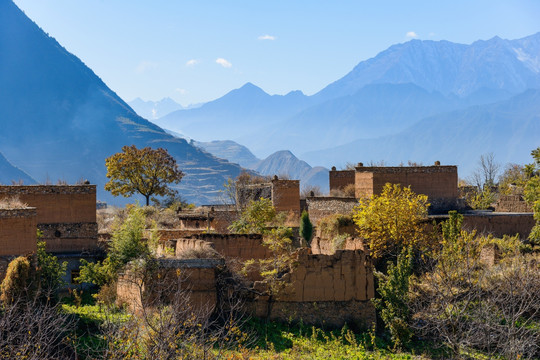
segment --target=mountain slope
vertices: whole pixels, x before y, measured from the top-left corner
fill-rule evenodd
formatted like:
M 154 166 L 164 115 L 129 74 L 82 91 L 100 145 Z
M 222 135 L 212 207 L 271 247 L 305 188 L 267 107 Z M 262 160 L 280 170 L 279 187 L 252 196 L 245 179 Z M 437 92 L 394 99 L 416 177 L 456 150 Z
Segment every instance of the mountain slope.
M 486 105 L 470 107 L 466 109 L 429 117 L 396 135 L 364 140 L 358 140 L 338 147 L 307 153 L 301 156 L 308 161 L 318 161 L 325 166 L 339 165 L 348 162 L 364 162 L 384 160 L 387 164 L 398 164 L 409 160 L 431 164 L 437 160 L 444 164 L 459 164 L 460 176 L 466 176 L 476 167 L 480 155 L 489 152 L 494 152 L 497 161 L 504 164 L 508 162 L 521 163 L 530 163 L 530 151 L 540 145 L 540 90 L 529 90 L 508 100 Z
M 298 91 L 291 92 L 286 95 L 270 95 L 251 83 L 247 83 L 239 89 L 235 89 L 218 99 L 207 103 L 196 109 L 179 110 L 154 121 L 161 127 L 176 131 L 203 142 L 215 140 L 232 140 L 246 145 L 252 150 L 258 150 L 257 141 L 265 133 L 267 128 L 282 119 L 286 118 L 307 107 L 310 103 L 309 97 Z
M 33 179 L 27 174 L 18 168 L 14 166 L 0 153 L 0 184 L 10 185 L 14 182 L 17 183 L 21 182 L 26 185 L 35 183 L 35 180 Z
M 105 158 L 119 151 L 125 145 L 164 147 L 175 157 L 180 167 L 186 174 L 179 187 L 183 195 L 191 201 L 208 202 L 216 195 L 227 177 L 236 177 L 241 170 L 239 166 L 220 160 L 180 139 L 165 133 L 162 129 L 139 116 L 76 57 L 67 51 L 23 14 L 11 0 L 0 0 L 0 81 L 3 90 L 0 94 L 0 149 L 11 161 L 36 179 L 43 181 L 47 176 L 54 182 L 57 178 L 72 182 L 85 178 L 98 185 L 98 198 L 111 202 L 121 203 L 123 198 L 113 198 L 102 189 L 106 179 Z
M 236 163 L 245 168 L 252 168 L 261 160 L 254 156 L 248 148 L 233 141 L 229 140 L 220 141 L 220 140 L 209 142 L 203 142 L 193 141 L 194 145 L 202 148 L 206 151 L 219 158 L 227 160 L 231 162 Z
M 301 152 L 339 145 L 361 138 L 366 138 L 396 133 L 405 129 L 425 117 L 439 113 L 466 107 L 467 101 L 459 99 L 446 97 L 437 92 L 429 92 L 413 84 L 371 84 L 364 87 L 352 95 L 329 100 L 317 105 L 312 106 L 279 124 L 267 139 L 278 146 L 289 148 L 294 151 Z

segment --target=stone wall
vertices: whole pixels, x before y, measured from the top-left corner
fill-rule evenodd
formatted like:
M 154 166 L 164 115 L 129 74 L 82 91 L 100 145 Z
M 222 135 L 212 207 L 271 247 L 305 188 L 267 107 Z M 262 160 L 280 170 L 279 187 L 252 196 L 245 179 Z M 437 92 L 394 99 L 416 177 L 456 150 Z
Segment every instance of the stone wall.
M 525 213 L 532 213 L 533 211 L 532 207 L 525 201 L 521 195 L 515 194 L 510 195 L 500 195 L 498 200 L 495 206 L 495 212 L 504 212 Z
M 508 235 L 512 236 L 518 234 L 523 239 L 527 238 L 531 230 L 535 223 L 532 213 L 501 213 L 479 212 L 475 214 L 464 214 L 463 229 L 471 231 L 470 230 L 476 229 L 479 234 L 492 235 L 500 238 L 504 235 Z
M 65 252 L 92 252 L 101 251 L 98 240 L 98 227 L 96 222 L 91 223 L 64 223 L 38 224 L 38 228 L 43 234 L 42 240 L 46 241 L 46 251 L 56 253 Z
M 386 183 L 399 184 L 403 186 L 410 186 L 415 193 L 427 195 L 431 199 L 454 199 L 458 198 L 458 183 L 457 166 L 423 166 L 419 167 L 357 167 L 355 177 L 355 194 L 357 198 L 369 197 L 375 194 L 380 194 L 383 188 Z
M 347 215 L 351 213 L 354 207 L 358 204 L 358 200 L 353 198 L 335 197 L 308 197 L 306 200 L 311 223 L 316 224 L 321 219 L 330 215 L 339 214 Z
M 335 190 L 341 190 L 348 185 L 355 184 L 355 170 L 335 170 L 334 166 L 329 173 L 329 187 L 330 191 Z
M 36 252 L 37 248 L 37 212 L 35 208 L 24 208 L 22 209 L 8 209 L 0 210 L 0 256 L 21 255 Z
M 18 197 L 23 202 L 37 209 L 37 223 L 81 223 L 96 222 L 96 185 L 38 185 L 20 186 L 16 185 L 14 186 L 0 186 L 0 199 L 7 197 L 14 196 Z

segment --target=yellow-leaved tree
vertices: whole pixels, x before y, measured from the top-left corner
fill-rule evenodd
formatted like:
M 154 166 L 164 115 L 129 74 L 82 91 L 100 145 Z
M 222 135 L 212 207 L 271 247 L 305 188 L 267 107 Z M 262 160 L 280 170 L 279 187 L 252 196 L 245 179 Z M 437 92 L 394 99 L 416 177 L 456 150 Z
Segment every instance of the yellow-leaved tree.
M 153 149 L 149 147 L 138 149 L 135 145 L 122 147 L 122 152 L 113 155 L 106 159 L 107 173 L 107 177 L 110 178 L 109 182 L 105 185 L 105 189 L 109 191 L 115 196 L 122 195 L 127 198 L 135 193 L 139 193 L 145 197 L 147 207 L 148 206 L 150 197 L 154 195 L 163 196 L 176 194 L 174 190 L 170 189 L 168 185 L 172 183 L 178 184 L 184 175 L 181 170 L 179 170 L 175 159 L 164 148 Z
M 358 228 L 358 234 L 367 241 L 371 254 L 375 258 L 390 256 L 397 257 L 401 250 L 409 246 L 420 249 L 429 244 L 430 234 L 426 232 L 425 223 L 427 216 L 429 203 L 426 195 L 416 194 L 408 187 L 402 187 L 398 184 L 386 183 L 380 195 L 374 195 L 370 198 L 360 200 L 353 213 L 353 219 Z

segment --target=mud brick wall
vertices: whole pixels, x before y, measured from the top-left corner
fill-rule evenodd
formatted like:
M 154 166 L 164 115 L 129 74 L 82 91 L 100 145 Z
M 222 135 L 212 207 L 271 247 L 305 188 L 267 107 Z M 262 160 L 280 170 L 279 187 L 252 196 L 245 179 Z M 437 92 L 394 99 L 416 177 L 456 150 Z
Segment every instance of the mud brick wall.
M 0 199 L 5 197 L 16 196 L 23 202 L 33 207 L 37 208 L 37 223 L 73 223 L 96 222 L 96 185 L 30 185 L 28 186 L 0 186 Z
M 334 190 L 338 190 L 342 189 L 348 185 L 355 184 L 355 170 L 334 170 L 334 167 L 329 173 L 329 187 L 330 191 Z
M 310 219 L 313 224 L 317 224 L 319 220 L 329 215 L 340 214 L 346 215 L 351 213 L 354 207 L 358 204 L 358 200 L 353 198 L 333 197 L 308 197 L 306 200 Z
M 237 210 L 224 210 L 222 211 L 212 211 L 210 214 L 212 218 L 211 225 L 211 229 L 216 231 L 220 233 L 229 233 L 228 227 L 235 221 L 239 219 L 239 214 Z
M 532 207 L 524 200 L 522 196 L 517 194 L 511 195 L 500 195 L 498 200 L 495 206 L 495 212 L 509 212 L 524 213 L 528 213 L 533 212 Z
M 60 223 L 38 224 L 38 228 L 42 233 L 44 237 L 40 238 L 46 242 L 46 250 L 53 253 L 66 252 L 91 252 L 100 251 L 101 249 L 98 243 L 98 227 L 96 222 L 89 222 L 87 223 Z
M 216 268 L 223 265 L 222 261 L 205 259 L 188 259 L 184 260 L 174 259 L 159 259 L 158 264 L 158 271 L 155 278 L 147 279 L 145 284 L 140 274 L 128 271 L 120 275 L 117 284 L 117 303 L 125 304 L 136 313 L 141 313 L 143 306 L 151 307 L 155 306 L 158 295 L 162 300 L 173 303 L 179 291 L 186 291 L 190 294 L 188 302 L 194 312 L 203 309 L 212 310 L 216 305 L 217 301 L 216 278 Z
M 292 211 L 295 213 L 300 214 L 300 180 L 285 180 L 273 179 L 272 182 L 272 199 L 273 205 L 277 211 Z
M 415 193 L 427 195 L 431 199 L 454 199 L 458 198 L 458 183 L 457 166 L 424 166 L 420 167 L 357 167 L 355 177 L 355 196 L 358 198 L 369 197 L 375 194 L 380 194 L 383 188 L 386 183 L 399 184 L 403 186 L 410 186 Z
M 35 208 L 25 208 L 23 209 L 16 209 L 0 210 L 0 256 L 11 255 L 23 255 L 33 252 L 35 253 L 37 249 L 37 213 Z
M 515 214 L 509 213 L 481 213 L 477 214 L 464 214 L 463 229 L 471 231 L 471 230 L 476 229 L 479 234 L 491 234 L 496 237 L 502 237 L 507 234 L 511 236 L 519 234 L 520 238 L 524 239 L 528 237 L 535 222 L 532 213 Z
M 333 239 L 326 239 L 318 237 L 314 237 L 311 242 L 311 252 L 314 254 L 321 254 L 330 255 L 334 254 L 337 250 L 360 250 L 364 251 L 365 249 L 364 243 L 362 239 L 353 237 L 348 237 L 341 246 L 341 248 L 337 249 L 334 244 Z
M 212 246 L 218 253 L 227 258 L 233 258 L 241 260 L 258 259 L 262 259 L 271 256 L 271 254 L 267 247 L 263 246 L 263 237 L 259 234 L 223 234 L 208 233 L 195 235 L 188 238 L 179 239 L 183 241 L 188 240 L 194 241 L 191 243 L 187 241 L 176 247 L 181 246 L 183 250 L 190 244 L 196 245 L 198 241 L 206 242 L 212 244 Z
M 157 233 L 160 242 L 165 242 L 171 240 L 179 239 L 204 232 L 206 230 L 195 230 L 173 229 L 157 229 Z M 146 230 L 144 234 L 145 237 L 148 238 L 150 237 L 152 230 Z
M 375 310 L 370 300 L 374 297 L 374 281 L 371 260 L 361 251 L 338 251 L 332 255 L 317 255 L 309 254 L 306 250 L 298 253 L 298 265 L 288 277 L 291 287 L 273 303 L 270 314 L 268 314 L 268 297 L 261 296 L 254 302 L 252 311 L 259 317 L 269 317 L 273 319 L 285 321 L 301 321 L 307 324 L 315 324 L 339 327 L 346 323 L 354 323 L 359 326 L 369 327 L 375 320 Z

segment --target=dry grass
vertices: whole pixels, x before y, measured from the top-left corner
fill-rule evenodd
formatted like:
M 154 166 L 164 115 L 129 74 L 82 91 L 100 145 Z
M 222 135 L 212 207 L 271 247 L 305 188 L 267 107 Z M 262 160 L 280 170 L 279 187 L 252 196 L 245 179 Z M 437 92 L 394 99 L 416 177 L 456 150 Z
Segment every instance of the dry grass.
M 9 209 L 23 209 L 28 207 L 28 204 L 24 203 L 17 197 L 9 197 L 1 199 L 0 200 L 0 209 L 4 210 Z

